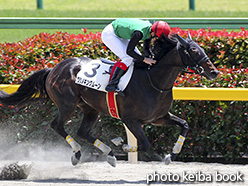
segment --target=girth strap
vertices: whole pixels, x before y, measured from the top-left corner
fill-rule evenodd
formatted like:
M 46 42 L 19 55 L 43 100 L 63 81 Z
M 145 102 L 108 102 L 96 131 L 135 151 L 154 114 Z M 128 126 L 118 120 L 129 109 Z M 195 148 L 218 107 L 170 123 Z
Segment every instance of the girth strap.
M 111 116 L 115 118 L 120 119 L 118 111 L 117 103 L 116 99 L 116 95 L 115 92 L 107 92 L 106 95 L 106 100 L 108 108 L 108 110 Z M 120 63 L 122 62 L 116 62 L 113 67 L 111 72 L 109 80 L 111 80 L 113 73 L 114 72 L 116 67 L 121 65 Z

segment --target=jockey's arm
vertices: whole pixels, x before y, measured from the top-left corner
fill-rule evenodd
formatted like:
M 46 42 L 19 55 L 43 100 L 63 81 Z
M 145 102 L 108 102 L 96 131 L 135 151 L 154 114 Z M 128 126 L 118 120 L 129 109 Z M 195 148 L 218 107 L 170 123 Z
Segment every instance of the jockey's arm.
M 127 48 L 126 53 L 133 58 L 139 61 L 143 61 L 144 59 L 144 57 L 136 52 L 135 53 L 135 48 L 140 40 L 141 40 L 143 36 L 142 32 L 138 31 L 134 31 L 134 32 L 128 44 Z
M 150 65 L 151 65 L 155 63 L 156 63 L 156 61 L 150 58 L 146 58 L 136 52 L 135 53 L 135 48 L 138 43 L 143 37 L 143 36 L 142 32 L 138 31 L 134 31 L 134 32 L 131 39 L 130 40 L 127 48 L 126 53 L 133 58 L 139 61 L 142 61 Z

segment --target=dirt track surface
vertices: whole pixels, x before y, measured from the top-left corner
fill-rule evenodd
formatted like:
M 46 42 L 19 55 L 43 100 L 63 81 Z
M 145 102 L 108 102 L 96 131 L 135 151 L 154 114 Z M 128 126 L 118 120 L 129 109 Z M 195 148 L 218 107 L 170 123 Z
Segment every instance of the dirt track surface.
M 212 163 L 189 163 L 175 162 L 169 165 L 166 165 L 161 162 L 139 162 L 136 164 L 130 164 L 125 161 L 118 161 L 115 168 L 111 167 L 107 162 L 89 162 L 80 164 L 73 167 L 69 161 L 27 161 L 25 162 L 19 162 L 19 164 L 23 164 L 23 163 L 31 165 L 32 167 L 29 177 L 25 180 L 13 180 L 9 181 L 5 180 L 0 181 L 0 186 L 58 186 L 62 185 L 65 186 L 98 185 L 105 186 L 112 185 L 110 186 L 123 185 L 147 185 L 147 179 L 151 180 L 156 174 L 158 180 L 149 184 L 151 185 L 171 185 L 175 186 L 190 185 L 199 186 L 204 185 L 238 185 L 243 186 L 248 185 L 248 165 L 227 165 Z M 223 177 L 227 180 L 228 176 L 233 180 L 236 179 L 235 182 L 216 182 L 216 172 L 221 175 L 217 178 L 221 180 L 221 176 L 227 175 Z M 12 161 L 0 161 L 0 170 L 5 165 L 14 162 Z M 212 180 L 208 182 L 204 182 L 198 179 L 207 179 L 207 178 Z M 176 182 L 171 181 L 168 179 L 181 179 Z M 240 177 L 244 182 L 237 181 Z M 164 182 L 166 178 L 168 182 Z
M 117 165 L 115 168 L 110 166 L 107 162 L 87 162 L 81 163 L 76 166 L 72 166 L 70 159 L 72 152 L 71 148 L 66 144 L 52 144 L 27 143 L 11 144 L 9 139 L 4 142 L 4 137 L 0 143 L 0 172 L 5 165 L 9 165 L 18 161 L 19 165 L 25 164 L 27 165 L 31 165 L 31 170 L 27 179 L 21 180 L 0 180 L 0 186 L 84 186 L 114 186 L 121 185 L 140 186 L 147 185 L 147 180 L 152 180 L 152 177 L 156 176 L 156 181 L 149 184 L 152 185 L 158 185 L 187 186 L 191 185 L 196 186 L 204 186 L 231 185 L 248 186 L 248 165 L 226 165 L 214 163 L 192 163 L 174 162 L 170 165 L 166 165 L 162 162 L 139 162 L 136 164 L 131 164 L 125 161 L 117 161 Z M 236 179 L 236 182 L 217 182 L 215 177 L 216 171 L 219 174 L 228 176 L 232 179 Z M 210 182 L 205 182 L 199 179 L 199 178 L 203 179 L 205 174 L 205 179 L 209 178 L 209 174 L 211 178 Z M 243 182 L 237 181 L 238 176 L 242 175 Z M 86 157 L 85 153 L 82 157 Z M 91 161 L 95 161 L 94 157 Z M 167 182 L 165 181 L 167 177 Z

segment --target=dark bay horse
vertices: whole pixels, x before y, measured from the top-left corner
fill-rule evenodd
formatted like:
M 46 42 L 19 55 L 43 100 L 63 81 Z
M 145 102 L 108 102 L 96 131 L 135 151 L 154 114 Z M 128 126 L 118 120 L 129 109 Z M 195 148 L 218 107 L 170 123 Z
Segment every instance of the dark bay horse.
M 187 133 L 189 128 L 186 121 L 174 115 L 169 112 L 173 101 L 172 89 L 174 82 L 181 71 L 186 67 L 188 67 L 198 74 L 204 76 L 210 80 L 216 78 L 219 72 L 209 59 L 202 48 L 193 41 L 191 37 L 184 39 L 178 35 L 168 38 L 165 36 L 155 42 L 152 50 L 157 61 L 155 65 L 147 67 L 136 65 L 131 79 L 127 87 L 124 92 L 125 97 L 117 95 L 117 102 L 121 119 L 138 140 L 139 147 L 132 147 L 123 143 L 123 148 L 126 152 L 141 151 L 147 151 L 150 145 L 142 128 L 143 124 L 150 123 L 157 125 L 176 125 L 181 127 L 181 132 L 179 137 L 173 148 L 172 153 L 168 155 L 165 159 L 167 163 L 175 159 L 176 155 L 180 152 Z M 0 102 L 6 105 L 14 105 L 24 103 L 33 98 L 33 95 L 39 95 L 39 97 L 48 97 L 55 103 L 58 108 L 59 112 L 56 118 L 51 122 L 51 127 L 63 137 L 71 146 L 74 153 L 72 157 L 72 164 L 75 165 L 79 162 L 81 155 L 81 146 L 69 135 L 64 131 L 64 124 L 70 117 L 77 106 L 84 111 L 84 117 L 77 134 L 99 149 L 107 156 L 107 160 L 112 166 L 116 166 L 116 159 L 110 147 L 105 144 L 91 135 L 92 126 L 96 123 L 98 116 L 100 112 L 109 115 L 106 99 L 106 93 L 97 91 L 77 84 L 75 82 L 76 76 L 80 69 L 84 68 L 84 65 L 92 61 L 88 58 L 69 58 L 59 63 L 52 69 L 43 69 L 36 72 L 24 81 L 16 92 L 12 94 L 7 94 L 1 90 L 0 95 Z

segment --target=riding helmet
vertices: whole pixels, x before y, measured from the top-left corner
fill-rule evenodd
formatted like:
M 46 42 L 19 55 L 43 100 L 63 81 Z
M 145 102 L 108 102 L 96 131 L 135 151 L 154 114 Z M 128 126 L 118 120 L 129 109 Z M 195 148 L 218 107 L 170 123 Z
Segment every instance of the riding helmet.
M 158 35 L 159 39 L 163 33 L 167 36 L 169 35 L 170 31 L 170 26 L 168 25 L 169 24 L 163 21 L 158 21 L 154 23 L 153 23 L 151 27 L 152 32 L 154 32 L 157 37 Z

